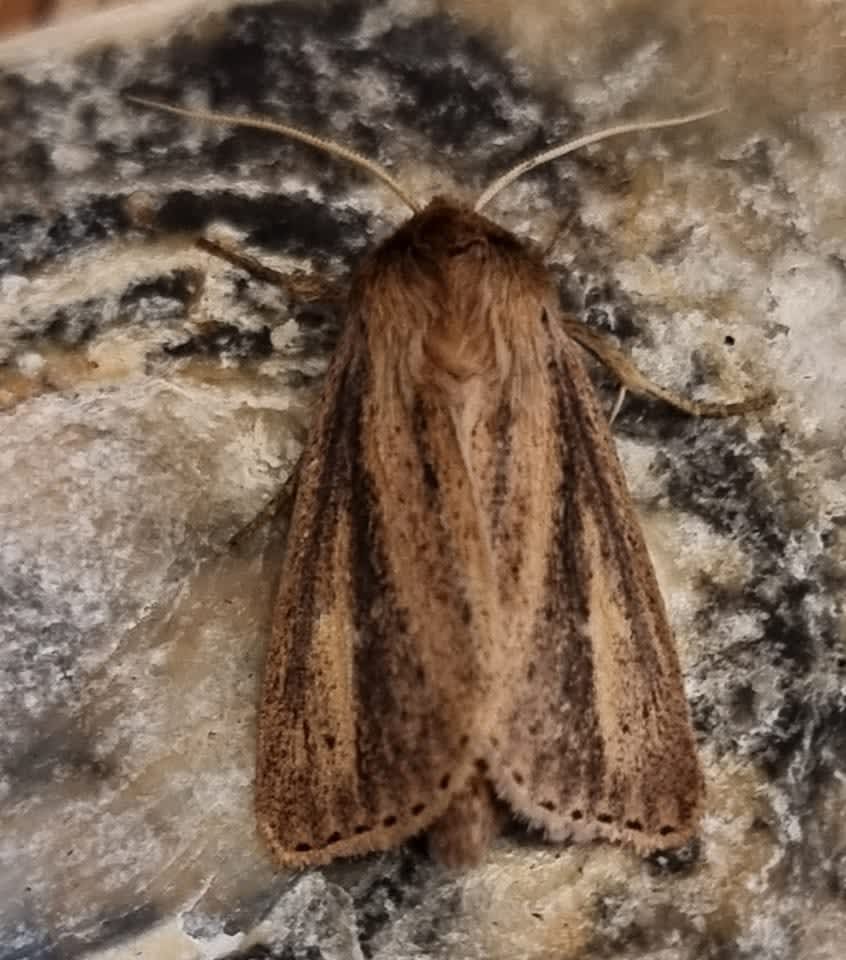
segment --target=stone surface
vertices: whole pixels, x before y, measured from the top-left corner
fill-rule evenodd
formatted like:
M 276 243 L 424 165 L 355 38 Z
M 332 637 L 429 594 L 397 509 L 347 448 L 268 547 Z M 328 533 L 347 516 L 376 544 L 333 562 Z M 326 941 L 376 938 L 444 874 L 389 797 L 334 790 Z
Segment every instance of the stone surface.
M 844 13 L 833 4 L 613 3 L 395 3 L 223 6 L 172 20 L 126 13 L 125 22 L 0 45 L 0 472 L 0 958 L 70 957 L 501 958 L 737 958 L 831 960 L 846 944 L 846 656 L 843 626 L 846 227 Z M 556 849 L 513 828 L 481 868 L 456 876 L 431 865 L 422 845 L 302 874 L 275 873 L 254 833 L 251 811 L 254 702 L 285 529 L 263 527 L 234 550 L 227 542 L 276 490 L 296 459 L 341 315 L 289 303 L 281 293 L 188 247 L 185 233 L 218 222 L 269 263 L 345 277 L 361 252 L 404 218 L 399 202 L 359 172 L 293 143 L 144 112 L 120 100 L 123 92 L 285 118 L 374 155 L 422 197 L 440 190 L 471 197 L 509 164 L 570 135 L 625 117 L 678 113 L 722 98 L 733 111 L 697 126 L 605 143 L 530 175 L 497 198 L 491 215 L 549 249 L 565 307 L 612 335 L 655 380 L 701 397 L 733 397 L 770 385 L 781 398 L 765 415 L 720 422 L 689 421 L 656 404 L 628 400 L 615 428 L 677 634 L 710 791 L 699 849 L 647 862 L 608 846 Z M 157 233 L 132 229 L 127 198 L 154 211 Z M 610 406 L 614 386 L 597 371 Z

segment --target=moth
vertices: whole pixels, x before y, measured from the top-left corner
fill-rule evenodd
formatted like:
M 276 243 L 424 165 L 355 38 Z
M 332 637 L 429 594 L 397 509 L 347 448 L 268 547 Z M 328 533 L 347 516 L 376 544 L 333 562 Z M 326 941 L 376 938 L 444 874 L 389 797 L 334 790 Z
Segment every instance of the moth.
M 762 403 L 700 404 L 683 400 L 652 384 L 602 339 L 561 313 L 554 281 L 538 252 L 481 213 L 493 196 L 527 170 L 608 135 L 683 123 L 708 114 L 620 126 L 545 151 L 499 178 L 471 205 L 439 196 L 422 208 L 388 172 L 345 148 L 268 120 L 212 115 L 140 100 L 175 113 L 272 129 L 353 161 L 383 179 L 412 209 L 412 217 L 367 255 L 354 274 L 345 304 L 345 321 L 297 473 L 285 560 L 278 591 L 258 717 L 256 809 L 260 832 L 278 863 L 296 868 L 388 849 L 425 830 L 437 859 L 454 866 L 480 861 L 508 811 L 555 841 L 605 838 L 644 853 L 679 846 L 694 835 L 703 805 L 704 786 L 678 658 L 661 595 L 612 437 L 583 361 L 586 348 L 614 369 L 625 387 L 667 400 L 696 415 L 739 413 Z

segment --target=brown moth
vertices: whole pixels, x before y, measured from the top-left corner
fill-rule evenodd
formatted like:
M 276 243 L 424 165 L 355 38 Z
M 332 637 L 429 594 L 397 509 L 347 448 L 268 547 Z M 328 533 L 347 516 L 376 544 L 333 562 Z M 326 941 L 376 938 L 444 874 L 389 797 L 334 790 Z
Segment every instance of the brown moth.
M 648 852 L 679 846 L 695 833 L 705 790 L 677 656 L 659 588 L 610 432 L 583 362 L 584 346 L 615 368 L 625 386 L 662 397 L 700 415 L 734 413 L 760 404 L 702 405 L 681 401 L 653 386 L 604 342 L 560 314 L 555 286 L 538 253 L 479 212 L 492 196 L 525 170 L 608 134 L 679 123 L 702 116 L 615 128 L 545 152 L 507 173 L 470 206 L 439 196 L 421 210 L 388 174 L 344 148 L 266 121 L 199 114 L 201 118 L 265 126 L 339 153 L 377 173 L 414 209 L 413 216 L 363 260 L 347 294 L 345 327 L 327 375 L 314 426 L 300 463 L 258 719 L 256 807 L 260 831 L 279 864 L 304 866 L 389 848 L 426 829 L 437 858 L 454 865 L 481 859 L 507 809 L 554 841 L 606 838 Z

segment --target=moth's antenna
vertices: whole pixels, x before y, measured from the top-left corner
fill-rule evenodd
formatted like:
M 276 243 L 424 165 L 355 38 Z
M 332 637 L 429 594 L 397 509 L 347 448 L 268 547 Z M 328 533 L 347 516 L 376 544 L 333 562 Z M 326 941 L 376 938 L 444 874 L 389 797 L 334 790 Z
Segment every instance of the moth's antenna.
M 635 122 L 613 126 L 548 149 L 520 163 L 495 180 L 480 196 L 476 202 L 474 209 L 479 212 L 501 191 L 525 173 L 539 166 L 585 146 L 611 137 L 627 133 L 681 125 L 699 120 L 723 111 L 727 107 L 720 107 L 701 111 L 697 113 L 663 120 Z
M 355 151 L 336 143 L 316 136 L 300 129 L 259 117 L 234 115 L 180 107 L 127 94 L 126 99 L 135 103 L 181 116 L 218 124 L 249 127 L 276 133 L 307 144 L 348 161 L 368 171 L 384 183 L 415 213 L 420 212 L 420 206 L 384 168 Z

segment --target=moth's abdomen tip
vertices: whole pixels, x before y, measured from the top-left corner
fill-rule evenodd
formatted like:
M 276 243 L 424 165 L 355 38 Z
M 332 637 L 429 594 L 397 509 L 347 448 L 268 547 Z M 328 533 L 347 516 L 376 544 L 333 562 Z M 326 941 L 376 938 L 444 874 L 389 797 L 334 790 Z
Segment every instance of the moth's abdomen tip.
M 491 785 L 477 761 L 465 784 L 453 793 L 451 802 L 445 813 L 432 824 L 428 832 L 429 850 L 434 859 L 444 866 L 451 868 L 471 867 L 481 863 L 494 838 L 500 831 L 507 815 L 504 805 L 498 801 Z

